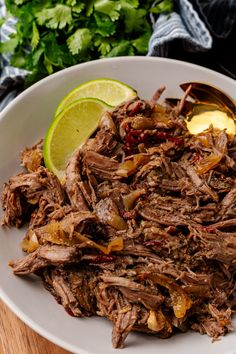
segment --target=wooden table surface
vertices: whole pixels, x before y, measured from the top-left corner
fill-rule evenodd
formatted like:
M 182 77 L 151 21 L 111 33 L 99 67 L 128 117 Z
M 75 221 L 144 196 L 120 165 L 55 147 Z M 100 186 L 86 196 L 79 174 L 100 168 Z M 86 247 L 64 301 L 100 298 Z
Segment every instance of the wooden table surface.
M 42 337 L 32 330 L 27 326 L 20 320 L 0 301 L 0 354 L 70 354 L 68 352 L 55 345 Z

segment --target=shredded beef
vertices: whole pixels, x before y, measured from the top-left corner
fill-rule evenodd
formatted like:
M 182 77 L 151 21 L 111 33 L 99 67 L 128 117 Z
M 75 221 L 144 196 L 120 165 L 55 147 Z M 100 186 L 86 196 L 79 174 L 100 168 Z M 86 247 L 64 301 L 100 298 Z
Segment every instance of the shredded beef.
M 112 340 L 114 348 L 122 348 L 129 331 L 140 331 L 157 335 L 161 338 L 167 338 L 176 332 L 190 329 L 207 334 L 215 340 L 232 330 L 232 318 L 236 308 L 236 187 L 235 178 L 236 140 L 225 133 L 212 128 L 195 136 L 190 134 L 181 115 L 185 108 L 187 93 L 177 107 L 166 107 L 155 103 L 162 93 L 160 88 L 150 101 L 137 98 L 122 104 L 110 112 L 104 113 L 97 130 L 89 140 L 69 158 L 64 178 L 60 181 L 43 165 L 42 142 L 22 151 L 21 158 L 24 171 L 8 181 L 3 187 L 2 202 L 4 213 L 2 225 L 19 227 L 29 222 L 29 227 L 22 244 L 22 249 L 29 254 L 21 259 L 10 263 L 15 274 L 22 275 L 33 273 L 41 277 L 45 286 L 70 315 L 80 317 L 96 315 L 106 317 L 113 323 Z
M 65 193 L 57 177 L 48 170 L 41 166 L 35 172 L 23 173 L 11 178 L 4 186 L 2 194 L 2 204 L 4 212 L 5 212 L 2 223 L 8 226 L 15 226 L 20 227 L 28 218 L 29 210 L 33 211 L 36 207 L 36 209 L 32 216 L 31 223 L 38 224 L 46 223 L 48 213 L 60 208 L 65 204 Z M 39 222 L 35 219 L 40 219 Z
M 82 183 L 80 163 L 81 163 L 81 154 L 80 150 L 76 150 L 78 151 L 75 151 L 71 158 L 69 159 L 66 170 L 66 179 L 65 188 L 71 204 L 74 209 L 82 210 L 86 211 L 88 210 L 88 206 L 84 197 L 81 186 Z
M 42 268 L 52 265 L 59 265 L 79 261 L 79 250 L 74 246 L 70 247 L 55 245 L 42 245 L 34 252 L 29 254 L 25 257 L 15 262 L 11 262 L 11 266 L 15 274 L 27 274 L 32 273 Z

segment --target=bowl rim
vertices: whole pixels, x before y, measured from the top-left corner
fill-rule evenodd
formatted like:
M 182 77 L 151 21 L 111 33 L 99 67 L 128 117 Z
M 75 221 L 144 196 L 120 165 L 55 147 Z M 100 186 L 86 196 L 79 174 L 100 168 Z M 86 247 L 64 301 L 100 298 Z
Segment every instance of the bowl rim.
M 8 104 L 0 113 L 0 120 L 4 119 L 5 115 L 15 106 L 26 96 L 39 87 L 43 85 L 48 81 L 52 80 L 57 77 L 63 76 L 67 73 L 71 71 L 76 71 L 78 67 L 80 68 L 92 66 L 97 64 L 101 62 L 113 62 L 128 61 L 126 62 L 133 61 L 155 61 L 163 63 L 169 62 L 184 67 L 195 68 L 205 72 L 206 73 L 216 75 L 220 78 L 224 79 L 230 83 L 234 83 L 235 85 L 235 80 L 223 74 L 216 71 L 200 65 L 188 62 L 170 58 L 149 56 L 121 56 L 119 57 L 105 58 L 92 60 L 90 61 L 77 64 L 61 70 L 50 75 L 45 77 L 27 88 L 23 91 Z

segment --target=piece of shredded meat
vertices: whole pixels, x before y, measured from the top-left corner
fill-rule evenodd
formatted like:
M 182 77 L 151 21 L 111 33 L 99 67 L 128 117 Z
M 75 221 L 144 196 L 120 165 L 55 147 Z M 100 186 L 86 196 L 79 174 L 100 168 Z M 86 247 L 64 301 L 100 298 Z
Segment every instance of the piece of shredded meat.
M 22 152 L 21 159 L 24 170 L 4 184 L 2 195 L 2 205 L 4 213 L 2 225 L 8 227 L 30 224 L 21 247 L 28 254 L 21 259 L 10 263 L 14 273 L 18 275 L 36 274 L 41 277 L 45 286 L 70 315 L 79 317 L 88 316 L 104 316 L 113 323 L 112 340 L 114 348 L 122 348 L 129 331 L 140 331 L 166 338 L 179 331 L 193 330 L 207 334 L 214 340 L 232 330 L 232 317 L 236 310 L 236 182 L 235 178 L 236 140 L 225 133 L 211 128 L 195 136 L 189 134 L 181 113 L 185 104 L 185 96 L 178 107 L 161 106 L 155 102 L 165 88 L 160 88 L 150 101 L 137 98 L 127 102 L 104 114 L 96 132 L 79 150 L 75 151 L 68 161 L 64 181 L 60 182 L 43 164 L 42 141 Z

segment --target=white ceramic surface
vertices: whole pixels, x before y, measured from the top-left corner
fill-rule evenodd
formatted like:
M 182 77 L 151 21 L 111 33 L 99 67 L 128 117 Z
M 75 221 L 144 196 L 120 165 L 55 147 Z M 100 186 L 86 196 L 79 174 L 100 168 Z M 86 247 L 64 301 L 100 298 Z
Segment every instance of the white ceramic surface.
M 143 57 L 125 57 L 88 62 L 66 69 L 39 82 L 25 91 L 12 102 L 0 115 L 0 188 L 8 178 L 20 170 L 18 158 L 21 149 L 32 144 L 38 139 L 44 135 L 57 104 L 66 93 L 82 82 L 101 77 L 106 77 L 121 80 L 137 89 L 141 98 L 150 98 L 156 89 L 165 84 L 167 88 L 165 95 L 173 97 L 182 93 L 177 84 L 188 81 L 199 81 L 213 84 L 223 89 L 236 99 L 236 82 L 231 79 L 217 73 L 201 67 L 173 60 Z M 19 258 L 22 254 L 19 243 L 24 234 L 24 230 L 1 228 L 0 233 L 0 297 L 22 320 L 36 331 L 48 339 L 74 353 L 85 354 L 113 354 L 118 352 L 111 347 L 111 325 L 107 320 L 95 317 L 80 319 L 70 317 L 64 310 L 44 288 L 36 277 L 28 278 L 13 276 L 11 270 L 7 265 L 9 260 Z M 153 336 L 138 334 L 130 334 L 126 342 L 126 347 L 119 353 L 130 354 L 152 354 L 157 353 L 174 354 L 178 353 L 185 354 L 236 354 L 236 332 L 229 334 L 221 340 L 212 344 L 210 338 L 192 332 L 178 335 L 166 340 L 162 340 Z

